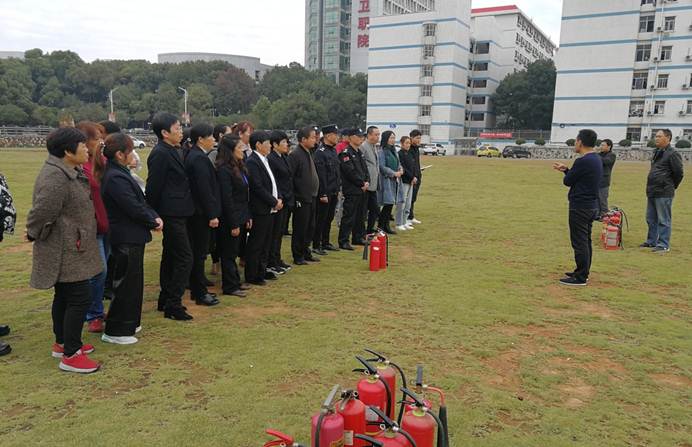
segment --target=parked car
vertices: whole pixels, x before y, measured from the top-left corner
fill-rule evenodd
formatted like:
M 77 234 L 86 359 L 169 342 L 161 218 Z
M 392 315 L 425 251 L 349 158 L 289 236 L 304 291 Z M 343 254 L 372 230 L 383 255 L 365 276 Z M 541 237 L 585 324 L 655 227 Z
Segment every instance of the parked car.
M 442 156 L 446 155 L 446 151 L 442 145 L 440 144 L 436 144 L 434 145 L 424 145 L 422 149 L 423 149 L 423 155 L 425 155 L 438 156 L 438 155 Z
M 486 157 L 490 158 L 495 157 L 499 158 L 501 155 L 501 153 L 499 149 L 495 147 L 491 146 L 483 146 L 477 150 L 477 156 L 480 157 Z
M 131 139 L 135 148 L 143 149 L 146 145 L 146 143 L 145 142 L 134 137 L 130 136 Z
M 527 149 L 523 147 L 519 146 L 506 146 L 502 152 L 502 158 L 531 158 L 532 156 L 531 152 Z

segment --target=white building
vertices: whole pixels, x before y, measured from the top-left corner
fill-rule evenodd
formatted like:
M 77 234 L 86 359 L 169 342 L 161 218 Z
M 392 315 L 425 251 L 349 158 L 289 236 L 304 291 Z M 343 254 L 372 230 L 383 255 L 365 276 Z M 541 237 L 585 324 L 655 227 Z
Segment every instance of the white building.
M 593 128 L 601 138 L 609 138 L 616 142 L 626 138 L 636 142 L 645 141 L 659 128 L 670 128 L 675 138 L 692 138 L 692 22 L 692 0 L 565 0 L 563 8 L 561 43 L 556 59 L 558 72 L 552 134 L 553 142 L 562 142 L 574 137 L 580 128 Z
M 467 94 L 467 120 L 468 128 L 474 130 L 492 129 L 496 127 L 496 117 L 491 102 L 491 98 L 500 82 L 509 74 L 525 69 L 531 63 L 541 59 L 553 59 L 556 45 L 515 5 L 502 6 L 472 9 L 471 14 L 471 60 L 469 64 L 471 71 L 469 78 Z
M 261 80 L 265 73 L 274 67 L 261 63 L 259 58 L 247 56 L 215 53 L 187 52 L 176 52 L 174 53 L 166 53 L 158 54 L 158 63 L 178 63 L 200 61 L 210 62 L 215 61 L 222 61 L 230 64 L 245 71 L 249 76 L 257 81 Z
M 370 19 L 367 124 L 394 130 L 399 137 L 418 127 L 424 135 L 424 142 L 437 143 L 448 146 L 464 135 L 464 127 L 469 44 L 470 40 L 470 0 L 437 1 L 434 10 L 430 12 L 374 17 Z

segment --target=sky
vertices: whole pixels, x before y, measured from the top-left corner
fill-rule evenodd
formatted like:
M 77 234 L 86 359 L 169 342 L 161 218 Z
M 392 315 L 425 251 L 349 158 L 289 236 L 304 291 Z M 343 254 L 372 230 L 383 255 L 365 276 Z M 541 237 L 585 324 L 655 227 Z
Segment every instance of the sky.
M 304 0 L 198 0 L 191 2 L 175 0 L 118 0 L 111 2 L 95 2 L 91 0 L 0 0 L 0 51 L 23 51 L 34 48 L 50 51 L 67 49 L 77 52 L 86 62 L 98 59 L 144 59 L 155 62 L 159 53 L 185 51 L 223 53 L 260 57 L 262 63 L 284 65 L 295 61 L 302 64 L 304 59 Z M 558 44 L 562 0 L 473 0 L 473 8 L 515 3 Z

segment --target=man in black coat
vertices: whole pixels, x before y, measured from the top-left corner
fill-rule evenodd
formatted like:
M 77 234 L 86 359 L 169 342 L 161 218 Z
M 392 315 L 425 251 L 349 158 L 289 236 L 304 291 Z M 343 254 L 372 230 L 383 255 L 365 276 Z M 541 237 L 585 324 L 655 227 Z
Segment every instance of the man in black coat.
M 213 306 L 219 303 L 215 295 L 209 292 L 207 288 L 207 281 L 204 270 L 206 257 L 209 247 L 210 232 L 212 228 L 217 228 L 219 224 L 220 210 L 218 185 L 215 169 L 208 157 L 208 152 L 214 148 L 213 127 L 207 124 L 197 124 L 190 130 L 190 137 L 192 145 L 185 159 L 185 168 L 190 184 L 195 210 L 194 214 L 188 220 L 188 232 L 193 255 L 193 265 L 189 279 L 190 297 L 199 305 Z
M 284 274 L 291 269 L 290 265 L 284 262 L 281 256 L 283 233 L 287 223 L 288 215 L 288 211 L 294 206 L 293 187 L 293 180 L 290 167 L 288 161 L 288 155 L 290 144 L 288 136 L 282 131 L 274 130 L 270 135 L 270 141 L 273 149 L 267 157 L 270 166 L 278 186 L 279 196 L 283 201 L 284 207 L 276 213 L 274 225 L 272 233 L 272 242 L 270 250 L 268 265 L 268 271 L 276 275 Z
M 262 131 L 255 131 L 250 138 L 250 145 L 254 150 L 247 160 L 247 167 L 249 182 L 249 207 L 253 221 L 245 252 L 245 274 L 246 282 L 257 285 L 266 285 L 265 279 L 276 279 L 276 275 L 267 271 L 268 258 L 271 245 L 274 220 L 274 215 L 283 208 L 283 202 L 279 197 L 278 186 L 269 164 L 267 157 L 271 149 L 270 135 Z
M 415 175 L 417 179 L 417 183 L 413 187 L 413 194 L 409 216 L 407 218 L 409 223 L 414 224 L 419 224 L 423 222 L 415 218 L 414 209 L 415 202 L 417 201 L 418 194 L 422 180 L 422 172 L 420 158 L 420 147 L 422 134 L 418 129 L 411 131 L 409 135 L 412 143 L 410 150 L 410 154 L 414 162 L 416 168 Z
M 158 310 L 163 311 L 166 318 L 183 321 L 192 319 L 182 304 L 182 300 L 192 267 L 192 255 L 187 228 L 187 219 L 194 214 L 194 206 L 189 183 L 184 165 L 182 150 L 179 145 L 183 136 L 182 128 L 177 117 L 169 113 L 161 112 L 154 117 L 152 127 L 159 140 L 147 159 L 148 173 L 146 188 L 146 200 L 163 220 L 163 249 L 160 267 L 160 291 L 158 303 Z
M 315 204 L 319 186 L 319 180 L 311 151 L 313 150 L 316 143 L 316 133 L 313 127 L 306 127 L 299 130 L 297 136 L 298 144 L 287 156 L 293 179 L 293 188 L 295 203 L 293 214 L 293 225 L 291 247 L 295 265 L 305 265 L 309 262 L 320 262 L 317 258 L 313 257 L 309 247 L 314 232 Z
M 144 245 L 152 240 L 150 230 L 162 231 L 163 221 L 147 203 L 141 189 L 131 174 L 128 167 L 134 158 L 132 141 L 129 136 L 119 132 L 108 136 L 103 153 L 109 161 L 101 183 L 101 193 L 108 216 L 110 231 L 109 236 L 112 255 L 114 294 L 107 316 L 105 329 L 102 337 L 103 341 L 119 344 L 131 344 L 136 342 L 135 333 L 141 325 L 144 280 L 143 275 Z
M 338 127 L 333 125 L 322 127 L 323 142 L 315 153 L 314 160 L 319 182 L 315 230 L 313 240 L 313 248 L 319 254 L 326 254 L 325 250 L 336 251 L 336 247 L 330 243 L 330 230 L 335 214 L 340 186 L 339 160 L 335 147 L 338 140 Z
M 340 225 L 338 240 L 340 249 L 354 250 L 349 241 L 351 237 L 354 244 L 360 245 L 364 243 L 365 232 L 364 211 L 363 203 L 369 183 L 368 169 L 359 149 L 366 135 L 360 128 L 346 129 L 343 134 L 349 137 L 349 145 L 339 154 L 340 166 L 340 175 L 342 187 L 342 194 L 344 195 L 343 214 Z
M 672 203 L 676 190 L 682 181 L 684 174 L 684 170 L 681 155 L 671 147 L 672 132 L 668 129 L 658 130 L 655 136 L 656 149 L 651 162 L 651 168 L 647 180 L 647 207 L 646 218 L 648 226 L 647 240 L 639 246 L 645 248 L 649 247 L 658 253 L 667 253 L 670 249 L 670 240 L 672 229 Z
M 612 151 L 613 147 L 613 142 L 609 139 L 604 139 L 602 142 L 599 154 L 601 158 L 603 166 L 603 175 L 599 187 L 599 216 L 604 216 L 609 210 L 608 202 L 609 194 L 609 189 L 611 181 L 611 176 L 614 165 L 616 161 L 616 154 Z

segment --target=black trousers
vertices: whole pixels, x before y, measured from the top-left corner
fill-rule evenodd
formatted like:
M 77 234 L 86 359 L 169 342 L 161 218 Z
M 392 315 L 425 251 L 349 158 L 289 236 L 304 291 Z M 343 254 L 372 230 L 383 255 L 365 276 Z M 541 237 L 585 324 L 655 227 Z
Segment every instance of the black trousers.
M 107 314 L 105 332 L 109 336 L 133 336 L 137 327 L 141 325 L 141 318 L 144 286 L 143 269 L 144 253 L 145 245 L 138 245 L 123 244 L 111 246 L 114 267 L 113 282 L 114 296 Z
M 311 258 L 310 245 L 314 232 L 315 225 L 314 200 L 310 202 L 302 201 L 296 201 L 296 205 L 293 211 L 293 220 L 291 246 L 294 261 L 304 260 L 306 257 Z
M 419 181 L 415 186 L 414 184 L 412 198 L 411 202 L 411 206 L 408 218 L 409 220 L 414 219 L 415 215 L 414 214 L 414 205 L 417 199 L 419 190 L 420 188 L 420 178 Z
M 390 219 L 392 215 L 392 211 L 394 206 L 393 204 L 386 204 L 388 205 L 383 205 L 379 217 L 378 222 L 378 226 L 382 229 L 389 228 L 390 224 Z
M 205 216 L 199 215 L 194 215 L 188 219 L 187 223 L 189 240 L 192 252 L 192 267 L 189 278 L 189 285 L 192 299 L 200 298 L 207 294 L 208 290 L 206 286 L 206 276 L 204 271 L 206 256 L 208 251 L 210 234 L 209 220 Z
M 376 222 L 378 221 L 380 214 L 380 208 L 378 204 L 377 191 L 367 191 L 367 232 L 370 233 L 374 232 Z
M 163 249 L 160 268 L 160 285 L 159 304 L 170 310 L 180 308 L 186 285 L 189 279 L 193 260 L 187 228 L 187 217 L 162 217 L 164 222 L 163 235 Z
M 569 225 L 571 245 L 574 251 L 574 255 L 576 266 L 574 278 L 585 282 L 589 277 L 592 258 L 592 240 L 591 240 L 593 221 L 598 216 L 598 209 L 569 209 Z
M 225 293 L 230 293 L 239 289 L 241 284 L 241 279 L 236 260 L 239 254 L 240 240 L 246 238 L 247 233 L 245 228 L 240 228 L 240 232 L 239 236 L 232 236 L 231 232 L 232 228 L 222 221 L 217 232 L 217 245 L 221 264 L 222 284 L 222 291 Z
M 354 242 L 360 242 L 365 235 L 364 214 L 367 204 L 365 193 L 357 195 L 348 195 L 344 196 L 343 211 L 342 217 L 339 229 L 338 241 L 340 245 L 348 244 L 350 236 Z
M 267 215 L 259 215 L 253 216 L 253 224 L 248 237 L 245 249 L 245 278 L 247 282 L 259 281 L 264 279 L 266 271 L 271 244 L 274 219 L 274 213 Z
M 209 253 L 211 256 L 213 264 L 220 262 L 219 253 L 217 246 L 217 228 L 210 228 L 209 247 Z
M 328 195 L 328 203 L 324 203 L 317 199 L 316 204 L 316 217 L 315 230 L 313 240 L 313 248 L 322 248 L 330 243 L 330 232 L 335 213 L 338 200 L 338 194 Z
M 68 283 L 56 283 L 54 287 L 54 298 L 52 306 L 52 314 L 53 330 L 57 344 L 64 344 L 64 355 L 68 357 L 77 352 L 83 345 L 81 335 L 86 314 L 91 304 L 91 288 L 89 279 L 83 281 Z
M 268 267 L 278 267 L 282 260 L 281 249 L 282 251 L 282 241 L 285 227 L 289 212 L 288 207 L 284 207 L 274 215 L 274 223 L 272 231 L 272 239 L 268 261 Z

